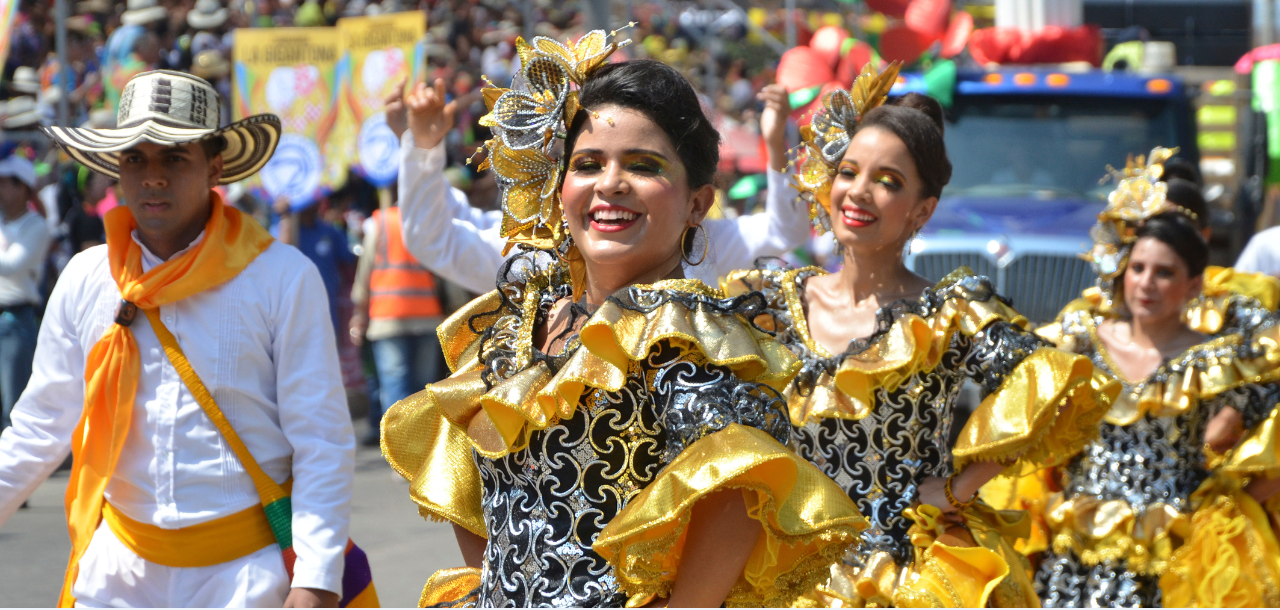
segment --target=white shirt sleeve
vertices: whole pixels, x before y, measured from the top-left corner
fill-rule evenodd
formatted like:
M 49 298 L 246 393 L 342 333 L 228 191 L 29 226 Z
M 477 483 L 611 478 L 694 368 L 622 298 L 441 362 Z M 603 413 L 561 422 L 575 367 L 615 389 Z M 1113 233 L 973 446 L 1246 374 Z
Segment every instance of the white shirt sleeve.
M 454 195 L 443 175 L 445 156 L 443 145 L 427 150 L 415 147 L 411 139 L 402 140 L 400 165 L 399 202 L 401 210 L 403 241 L 410 252 L 422 265 L 438 275 L 474 293 L 483 294 L 493 290 L 498 271 L 504 259 L 501 254 L 505 241 L 501 236 L 497 224 L 481 228 L 465 218 L 475 218 L 467 201 Z
M 52 292 L 38 336 L 31 377 L 26 388 L 11 412 L 11 425 L 0 434 L 0 527 L 4 524 L 30 495 L 61 463 L 70 450 L 71 438 L 83 410 L 85 357 L 76 329 L 76 317 L 80 312 L 93 311 L 93 303 L 80 303 L 87 273 L 104 263 L 101 253 L 84 253 L 73 258 Z
M 5 239 L 0 236 L 0 276 L 13 277 L 28 273 L 42 264 L 48 248 L 50 239 L 49 229 L 44 220 L 33 214 L 31 216 L 39 221 L 26 223 L 16 239 L 5 244 Z
M 712 264 L 717 277 L 722 277 L 735 270 L 751 268 L 758 257 L 779 256 L 805 243 L 811 233 L 807 207 L 798 200 L 798 192 L 790 182 L 789 175 L 769 168 L 767 172 L 767 190 L 765 211 L 732 219 L 707 220 L 702 224 L 708 233 L 710 254 L 708 262 Z
M 355 441 L 336 350 L 336 343 L 326 301 L 313 296 L 325 294 L 323 283 L 314 265 L 307 263 L 274 311 L 272 353 L 276 367 L 277 399 L 281 429 L 293 448 L 291 501 L 293 545 L 297 557 L 292 586 L 321 589 L 341 593 L 345 549 L 349 534 L 350 505 L 353 489 Z
M 1241 253 L 1235 265 L 1235 269 L 1246 272 L 1261 273 L 1280 277 L 1280 227 L 1273 227 L 1255 234 L 1249 241 Z

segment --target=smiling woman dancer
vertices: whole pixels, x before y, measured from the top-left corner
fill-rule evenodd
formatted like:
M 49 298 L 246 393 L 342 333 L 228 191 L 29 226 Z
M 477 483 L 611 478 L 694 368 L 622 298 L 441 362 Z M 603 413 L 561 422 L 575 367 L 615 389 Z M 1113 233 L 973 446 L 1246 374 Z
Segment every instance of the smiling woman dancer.
M 1048 347 L 1024 328 L 1026 321 L 995 294 L 989 281 L 962 267 L 935 286 L 910 271 L 902 262 L 905 243 L 927 222 L 951 173 L 942 136 L 941 109 L 930 99 L 916 95 L 892 105 L 881 105 L 897 73 L 896 64 L 880 75 L 868 66 L 850 91 L 830 94 L 804 134 L 807 154 L 798 178 L 819 227 L 831 229 L 844 252 L 844 268 L 832 275 L 815 268 L 788 270 L 770 266 L 737 274 L 726 282 L 726 290 L 763 290 L 778 338 L 799 356 L 804 368 L 784 393 L 797 434 L 797 450 L 837 482 L 871 522 L 862 543 L 810 597 L 812 602 L 831 605 L 1035 606 L 1028 565 L 1007 541 L 1026 530 L 1025 512 L 994 510 L 974 500 L 978 487 L 1002 471 L 1027 469 L 1067 456 L 1090 437 L 1110 397 L 1094 388 L 1093 369 L 1087 359 Z M 984 397 L 952 447 L 948 439 L 959 389 L 966 377 L 979 383 Z
M 1124 386 L 1095 439 L 1059 473 L 1063 491 L 1046 507 L 1052 545 L 1040 564 L 1036 580 L 1045 606 L 1276 606 L 1280 552 L 1261 506 L 1280 486 L 1280 462 L 1274 449 L 1275 418 L 1261 426 L 1280 399 L 1280 330 L 1263 304 L 1242 294 L 1212 299 L 1203 290 L 1209 251 L 1191 212 L 1166 201 L 1166 185 L 1159 182 L 1161 162 L 1173 155 L 1173 150 L 1156 148 L 1145 165 L 1142 158 L 1119 174 L 1120 181 L 1094 230 L 1092 256 L 1100 285 L 1066 307 L 1055 323 L 1037 331 L 1061 347 L 1086 356 Z M 1236 443 L 1252 427 L 1252 438 Z M 1218 332 L 1206 336 L 1193 328 Z
M 614 46 L 597 30 L 570 49 L 543 37 L 520 47 L 523 88 L 485 93 L 493 111 L 483 120 L 500 134 L 488 144 L 488 161 L 503 187 L 504 224 L 512 244 L 526 251 L 505 263 L 496 290 L 466 306 L 440 327 L 441 342 L 454 375 L 393 406 L 383 423 L 383 451 L 393 466 L 412 483 L 411 495 L 425 517 L 452 521 L 467 567 L 436 573 L 424 589 L 422 604 L 461 603 L 485 606 L 612 606 L 670 602 L 673 606 L 784 605 L 826 576 L 827 568 L 857 541 L 865 522 L 838 487 L 787 448 L 792 432 L 778 391 L 799 366 L 792 354 L 749 323 L 763 304 L 759 294 L 730 300 L 696 280 L 683 279 L 681 259 L 698 260 L 696 228 L 712 203 L 718 139 L 688 82 L 670 67 L 649 60 L 604 65 Z M 443 91 L 421 90 L 408 101 L 416 126 L 443 125 Z M 556 159 L 561 137 L 566 163 Z

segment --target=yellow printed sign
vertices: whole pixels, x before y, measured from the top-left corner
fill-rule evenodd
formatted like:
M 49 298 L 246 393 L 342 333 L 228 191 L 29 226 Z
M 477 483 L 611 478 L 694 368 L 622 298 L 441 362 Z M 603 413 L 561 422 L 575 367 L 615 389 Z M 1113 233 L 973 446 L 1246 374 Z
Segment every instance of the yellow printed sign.
M 233 116 L 238 120 L 255 114 L 272 113 L 280 117 L 284 133 L 272 159 L 258 174 L 262 185 L 271 199 L 287 198 L 295 209 L 305 208 L 319 197 L 345 184 L 348 160 L 342 151 L 354 147 L 355 128 L 339 120 L 340 84 L 336 77 L 338 63 L 342 56 L 341 42 L 335 28 L 242 28 L 235 31 L 234 47 L 235 67 Z
M 343 49 L 343 56 L 337 68 L 343 91 L 343 111 L 355 127 L 357 135 L 356 145 L 345 149 L 350 165 L 357 168 L 377 187 L 387 186 L 395 180 L 398 163 L 398 140 L 387 126 L 383 109 L 385 99 L 402 79 L 416 80 L 425 61 L 423 42 L 426 30 L 426 15 L 419 10 L 368 17 L 345 18 L 338 21 L 337 26 Z

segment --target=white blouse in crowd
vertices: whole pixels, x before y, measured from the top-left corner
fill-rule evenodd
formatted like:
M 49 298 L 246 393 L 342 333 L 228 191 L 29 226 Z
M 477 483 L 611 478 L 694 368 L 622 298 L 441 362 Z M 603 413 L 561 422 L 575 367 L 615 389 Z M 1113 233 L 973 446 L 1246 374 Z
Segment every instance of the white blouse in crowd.
M 315 266 L 296 248 L 275 242 L 230 282 L 161 308 L 160 315 L 222 411 L 266 473 L 281 484 L 292 477 L 293 541 L 297 559 L 292 586 L 340 591 L 354 473 L 354 436 L 341 378 L 325 289 Z M 145 316 L 139 315 L 131 327 L 142 361 L 132 421 L 119 462 L 105 493 L 107 501 L 132 519 L 167 529 L 187 527 L 238 512 L 261 502 L 250 477 L 176 373 Z M 0 526 L 64 459 L 83 408 L 86 357 L 112 322 L 120 295 L 109 270 L 105 244 L 76 255 L 69 263 L 53 291 L 39 334 L 32 377 L 12 413 L 13 425 L 0 435 Z M 143 269 L 148 270 L 162 262 L 143 247 Z
M 412 132 L 406 131 L 402 137 L 398 190 L 404 242 L 412 255 L 427 269 L 473 293 L 484 294 L 494 289 L 498 271 L 504 259 L 501 252 L 507 242 L 498 234 L 502 215 L 497 211 L 483 212 L 471 206 L 462 192 L 449 186 L 443 172 L 446 160 L 443 144 L 429 150 L 415 147 Z M 800 202 L 788 175 L 768 169 L 765 211 L 732 219 L 709 219 L 702 222 L 709 241 L 706 260 L 695 266 L 685 265 L 685 277 L 700 279 L 711 286 L 718 286 L 719 278 L 735 270 L 752 268 L 757 257 L 779 256 L 807 242 L 811 227 L 806 206 Z M 697 261 L 699 251 L 692 256 Z

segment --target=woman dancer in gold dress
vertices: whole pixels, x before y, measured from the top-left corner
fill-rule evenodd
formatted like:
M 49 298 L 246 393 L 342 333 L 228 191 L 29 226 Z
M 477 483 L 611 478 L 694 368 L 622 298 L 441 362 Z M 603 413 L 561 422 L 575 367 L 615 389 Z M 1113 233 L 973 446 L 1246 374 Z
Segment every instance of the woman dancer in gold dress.
M 1120 381 L 1124 389 L 1107 414 L 1099 435 L 1055 475 L 1063 491 L 1048 500 L 1046 510 L 1050 546 L 1041 561 L 1035 580 L 1045 606 L 1273 606 L 1280 602 L 1280 550 L 1261 506 L 1280 486 L 1280 466 L 1274 446 L 1275 407 L 1280 398 L 1280 331 L 1270 311 L 1249 294 L 1274 293 L 1275 287 L 1246 285 L 1248 279 L 1219 268 L 1206 278 L 1209 251 L 1196 223 L 1196 214 L 1166 201 L 1160 164 L 1175 151 L 1159 148 L 1118 174 L 1119 183 L 1093 231 L 1092 257 L 1100 283 L 1066 308 L 1054 323 L 1037 332 L 1061 347 L 1090 358 L 1099 369 Z M 1236 442 L 1252 429 L 1244 443 Z
M 788 351 L 750 322 L 764 305 L 759 294 L 730 299 L 695 280 L 683 279 L 681 259 L 696 264 L 705 245 L 696 227 L 711 206 L 719 140 L 689 83 L 670 67 L 654 61 L 605 62 L 612 49 L 603 32 L 592 32 L 570 49 L 546 38 L 518 44 L 523 72 L 516 89 L 485 91 L 492 112 L 482 120 L 499 135 L 487 144 L 488 161 L 503 189 L 504 230 L 519 253 L 507 261 L 495 289 L 452 316 L 438 331 L 453 376 L 395 405 L 383 421 L 383 451 L 393 466 L 411 482 L 411 495 L 425 517 L 452 521 L 468 567 L 436 573 L 423 591 L 423 604 L 611 606 L 669 602 L 676 606 L 785 605 L 825 576 L 830 565 L 855 543 L 866 522 L 837 486 L 787 448 L 792 432 L 779 391 L 800 365 Z M 444 134 L 443 91 L 420 90 L 408 99 L 415 139 L 431 143 Z
M 844 253 L 844 268 L 830 275 L 816 268 L 790 270 L 767 264 L 728 278 L 727 291 L 761 290 L 769 300 L 768 315 L 759 317 L 802 361 L 801 373 L 785 390 L 798 451 L 840 485 L 870 522 L 861 547 L 849 554 L 807 601 L 820 604 L 857 605 L 1028 606 L 1037 603 L 1027 564 L 1008 542 L 1028 529 L 1025 512 L 998 512 L 975 500 L 978 487 L 1002 471 L 1031 469 L 1069 455 L 1091 436 L 1110 396 L 1096 388 L 1092 365 L 1086 359 L 1050 347 L 1025 328 L 1027 322 L 996 295 L 989 281 L 963 267 L 935 285 L 910 271 L 903 262 L 904 246 L 929 219 L 950 176 L 939 106 L 924 96 L 909 96 L 896 105 L 881 105 L 896 76 L 896 65 L 882 74 L 866 68 L 850 92 L 833 91 L 804 133 L 806 153 L 798 178 L 818 227 L 832 230 Z M 953 445 L 948 441 L 954 406 L 965 378 L 981 385 L 983 399 Z

